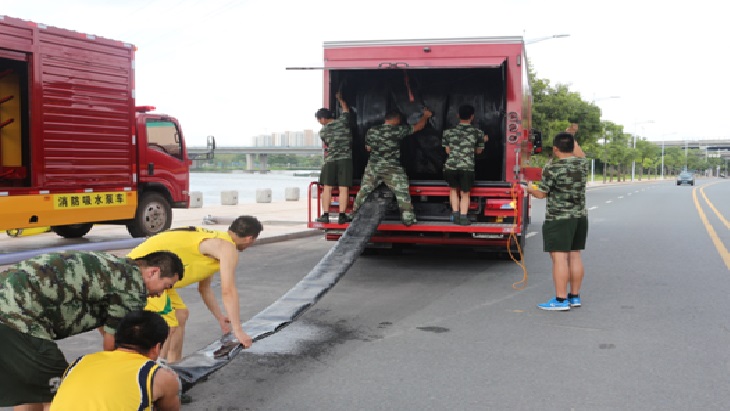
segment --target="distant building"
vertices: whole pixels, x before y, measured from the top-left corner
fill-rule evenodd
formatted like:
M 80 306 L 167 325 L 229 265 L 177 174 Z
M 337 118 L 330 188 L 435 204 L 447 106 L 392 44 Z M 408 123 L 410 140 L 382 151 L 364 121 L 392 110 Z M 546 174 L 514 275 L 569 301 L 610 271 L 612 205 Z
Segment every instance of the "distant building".
M 319 138 L 319 133 L 312 130 L 303 130 L 301 131 L 295 131 L 273 132 L 269 135 L 264 134 L 255 136 L 253 138 L 253 147 L 317 147 L 321 146 L 321 141 Z

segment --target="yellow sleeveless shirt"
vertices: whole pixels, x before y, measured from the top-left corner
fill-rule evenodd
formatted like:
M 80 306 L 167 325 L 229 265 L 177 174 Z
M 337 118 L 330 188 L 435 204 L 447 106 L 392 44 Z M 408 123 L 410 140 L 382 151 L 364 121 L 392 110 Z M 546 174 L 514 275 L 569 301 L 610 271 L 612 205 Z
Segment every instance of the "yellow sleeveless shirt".
M 79 358 L 67 368 L 58 391 L 53 400 L 50 409 L 52 411 L 127 411 L 131 410 L 144 411 L 152 411 L 152 378 L 159 367 L 157 363 L 138 353 L 117 350 L 115 351 L 104 351 L 86 355 Z
M 235 245 L 228 232 L 210 230 L 205 228 L 196 227 L 179 229 L 172 229 L 153 236 L 136 247 L 128 254 L 129 258 L 139 258 L 150 253 L 158 251 L 169 251 L 178 255 L 181 259 L 185 269 L 183 279 L 175 283 L 174 288 L 181 288 L 208 278 L 220 270 L 219 260 L 202 254 L 199 250 L 199 246 L 202 241 L 207 239 L 218 238 L 225 240 Z

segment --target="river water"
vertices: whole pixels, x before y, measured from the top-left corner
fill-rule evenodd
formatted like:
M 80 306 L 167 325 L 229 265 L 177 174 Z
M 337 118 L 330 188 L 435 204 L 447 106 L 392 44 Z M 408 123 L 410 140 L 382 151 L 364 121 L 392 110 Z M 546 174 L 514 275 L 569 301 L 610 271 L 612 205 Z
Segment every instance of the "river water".
M 311 171 L 291 170 L 285 171 L 272 171 L 267 174 L 201 173 L 190 173 L 190 192 L 198 191 L 203 193 L 203 206 L 221 205 L 221 191 L 238 191 L 238 203 L 243 204 L 256 202 L 256 194 L 258 189 L 271 189 L 272 201 L 285 201 L 285 192 L 287 187 L 299 187 L 300 199 L 306 199 L 308 186 L 313 181 L 317 181 L 319 177 L 305 176 L 295 176 L 294 173 L 307 173 Z

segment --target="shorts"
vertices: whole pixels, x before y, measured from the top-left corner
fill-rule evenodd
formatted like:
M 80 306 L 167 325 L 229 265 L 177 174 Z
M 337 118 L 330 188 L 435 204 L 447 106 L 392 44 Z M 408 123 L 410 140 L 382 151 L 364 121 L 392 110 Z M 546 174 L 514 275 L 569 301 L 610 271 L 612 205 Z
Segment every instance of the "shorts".
M 62 376 L 68 364 L 64 356 L 54 341 L 38 338 L 20 332 L 0 322 L 0 378 L 0 407 L 17 405 L 25 403 L 49 403 L 53 398 L 61 381 Z
M 588 217 L 577 217 L 573 218 L 545 221 L 542 227 L 543 240 L 545 252 L 564 252 L 584 250 L 588 231 Z
M 450 170 L 446 169 L 448 170 L 444 170 L 444 178 L 448 185 L 452 188 L 457 188 L 464 192 L 469 192 L 474 185 L 475 179 L 475 175 L 474 171 L 466 170 Z
M 160 297 L 148 297 L 146 307 L 145 305 L 145 310 L 155 312 L 161 315 L 168 325 L 170 327 L 178 327 L 179 325 L 175 312 L 178 309 L 187 309 L 187 307 L 177 292 L 173 289 L 169 289 L 164 291 Z
M 328 162 L 325 162 L 322 167 L 320 176 L 319 183 L 323 185 L 335 187 L 352 187 L 353 179 L 353 170 L 352 159 L 342 159 Z

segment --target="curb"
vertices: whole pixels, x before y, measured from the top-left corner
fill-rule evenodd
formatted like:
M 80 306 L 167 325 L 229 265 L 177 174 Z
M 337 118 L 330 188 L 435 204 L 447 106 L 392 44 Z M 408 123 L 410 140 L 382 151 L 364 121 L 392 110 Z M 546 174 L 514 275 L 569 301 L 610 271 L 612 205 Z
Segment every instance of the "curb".
M 316 236 L 322 234 L 321 230 L 312 229 L 305 231 L 301 231 L 268 237 L 257 239 L 255 243 L 252 246 L 262 245 L 290 240 L 303 238 Z

